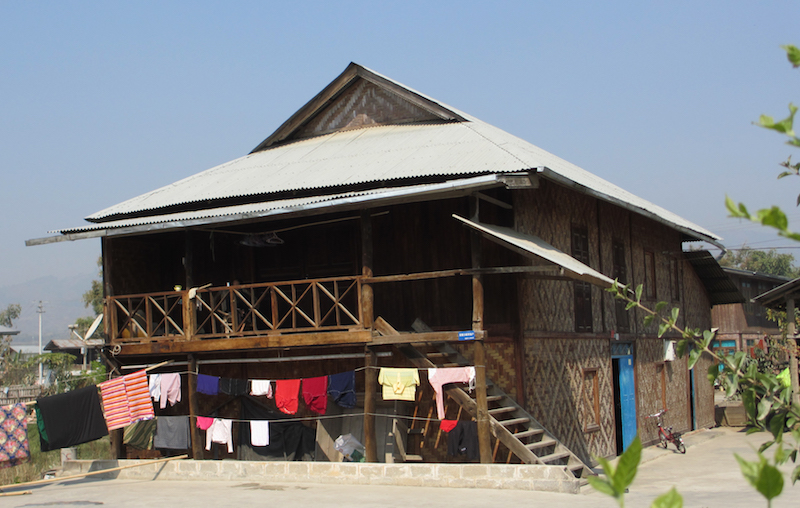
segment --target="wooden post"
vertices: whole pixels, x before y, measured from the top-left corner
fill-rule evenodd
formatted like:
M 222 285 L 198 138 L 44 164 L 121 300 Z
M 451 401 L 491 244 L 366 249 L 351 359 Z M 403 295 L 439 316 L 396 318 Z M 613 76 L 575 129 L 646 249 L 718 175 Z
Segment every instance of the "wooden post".
M 183 324 L 184 340 L 190 341 L 194 339 L 194 321 L 195 313 L 194 302 L 188 299 L 188 290 L 195 286 L 194 272 L 192 233 L 189 229 L 184 231 L 184 256 L 183 261 L 185 273 L 185 282 L 182 300 L 183 304 Z
M 792 400 L 794 404 L 800 404 L 800 384 L 798 381 L 798 365 L 796 353 L 797 347 L 797 343 L 795 337 L 796 331 L 795 302 L 794 298 L 789 297 L 786 302 L 787 322 L 787 339 L 789 346 L 789 363 L 792 393 Z
M 199 411 L 197 392 L 197 360 L 195 354 L 188 354 L 188 394 L 190 417 L 190 430 L 192 450 L 192 459 L 199 460 L 203 459 L 203 444 L 196 424 Z
M 375 420 L 375 404 L 377 388 L 377 373 L 375 368 L 377 365 L 377 357 L 372 349 L 367 346 L 365 357 L 365 388 L 364 411 L 364 436 L 365 456 L 366 462 L 377 462 L 377 446 Z
M 489 418 L 486 386 L 487 382 L 486 375 L 486 362 L 485 349 L 483 340 L 475 340 L 474 358 L 476 373 L 476 393 L 478 440 L 481 463 L 492 463 L 492 459 Z M 479 273 L 472 277 L 473 304 L 472 327 L 475 332 L 483 331 L 484 303 L 484 295 L 482 277 Z M 481 268 L 481 238 L 478 232 L 470 232 L 472 268 Z M 470 200 L 470 213 L 472 221 L 479 221 L 478 197 L 472 196 Z
M 365 277 L 373 277 L 373 244 L 371 216 L 369 210 L 362 210 L 360 223 L 361 227 L 362 265 L 362 275 Z M 373 288 L 371 284 L 361 284 L 361 320 L 363 328 L 370 329 L 373 327 L 374 319 L 374 303 Z

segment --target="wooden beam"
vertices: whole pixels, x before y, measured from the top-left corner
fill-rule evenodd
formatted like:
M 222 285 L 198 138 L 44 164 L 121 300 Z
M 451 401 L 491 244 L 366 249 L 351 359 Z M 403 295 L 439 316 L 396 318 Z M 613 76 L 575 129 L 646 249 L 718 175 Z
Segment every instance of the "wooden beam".
M 362 210 L 360 221 L 361 228 L 362 266 L 362 275 L 366 278 L 372 277 L 373 273 L 373 245 L 372 222 L 369 210 Z M 364 328 L 371 329 L 373 325 L 374 313 L 374 298 L 372 285 L 368 281 L 361 284 L 361 305 L 359 310 L 361 314 L 360 320 Z
M 526 273 L 534 274 L 545 272 L 558 272 L 562 269 L 554 265 L 538 265 L 534 266 L 521 266 L 455 269 L 405 274 L 371 277 L 363 279 L 363 283 L 374 283 L 409 281 L 465 275 L 472 275 L 481 274 L 488 275 L 503 274 Z M 574 280 L 566 277 L 558 277 L 559 279 Z
M 377 389 L 377 357 L 372 348 L 367 347 L 365 353 L 365 388 L 364 411 L 364 435 L 365 457 L 367 462 L 377 462 L 377 441 L 375 421 L 375 413 Z
M 492 457 L 488 405 L 486 387 L 486 358 L 483 340 L 476 340 L 474 344 L 474 356 L 476 375 L 476 395 L 477 425 L 480 459 L 481 463 L 492 463 Z M 477 273 L 472 276 L 473 300 L 472 327 L 474 332 L 482 332 L 484 317 L 484 294 L 482 278 L 482 274 Z M 472 269 L 480 269 L 482 261 L 481 242 L 481 237 L 478 232 L 472 231 L 470 235 Z M 479 221 L 479 202 L 477 197 L 473 196 L 470 200 L 470 214 L 473 221 Z
M 447 331 L 443 332 L 409 333 L 399 333 L 395 335 L 380 336 L 373 338 L 371 345 L 383 345 L 406 344 L 442 342 L 457 342 L 461 340 L 458 331 Z M 475 340 L 482 340 L 487 336 L 485 331 L 475 332 Z
M 190 430 L 192 453 L 192 458 L 196 460 L 200 460 L 204 458 L 203 449 L 203 445 L 197 425 L 197 417 L 199 414 L 199 403 L 197 395 L 197 359 L 195 355 L 191 353 L 187 355 L 188 365 L 188 393 L 190 417 Z
M 121 356 L 168 354 L 172 353 L 177 354 L 199 352 L 263 349 L 286 347 L 369 343 L 372 339 L 372 332 L 367 330 L 321 333 L 302 333 L 223 339 L 196 340 L 181 342 L 175 342 L 169 341 L 121 345 Z

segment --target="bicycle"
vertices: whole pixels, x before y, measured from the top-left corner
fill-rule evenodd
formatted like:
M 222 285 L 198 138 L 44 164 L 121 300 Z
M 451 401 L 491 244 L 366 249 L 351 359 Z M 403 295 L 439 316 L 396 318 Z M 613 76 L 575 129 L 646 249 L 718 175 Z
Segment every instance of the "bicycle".
M 647 418 L 657 418 L 657 422 L 659 438 L 659 445 L 665 449 L 667 448 L 669 443 L 674 444 L 679 453 L 686 454 L 686 448 L 680 433 L 678 432 L 673 432 L 671 426 L 665 428 L 662 424 L 662 415 L 668 411 L 665 409 L 646 417 Z

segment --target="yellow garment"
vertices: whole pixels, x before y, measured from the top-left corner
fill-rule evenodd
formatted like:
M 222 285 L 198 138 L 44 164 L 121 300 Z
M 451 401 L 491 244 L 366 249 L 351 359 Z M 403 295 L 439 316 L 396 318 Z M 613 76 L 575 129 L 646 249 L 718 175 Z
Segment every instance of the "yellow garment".
M 378 377 L 378 381 L 383 387 L 383 400 L 395 400 L 414 401 L 416 388 L 420 383 L 418 371 L 416 368 L 381 368 Z

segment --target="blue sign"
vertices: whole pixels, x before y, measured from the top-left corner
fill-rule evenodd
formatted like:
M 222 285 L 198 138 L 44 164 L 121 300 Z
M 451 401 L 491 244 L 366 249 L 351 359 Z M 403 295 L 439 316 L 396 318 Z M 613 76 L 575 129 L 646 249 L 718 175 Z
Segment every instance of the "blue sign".
M 473 331 L 464 331 L 458 333 L 458 340 L 461 341 L 475 340 L 475 332 Z

